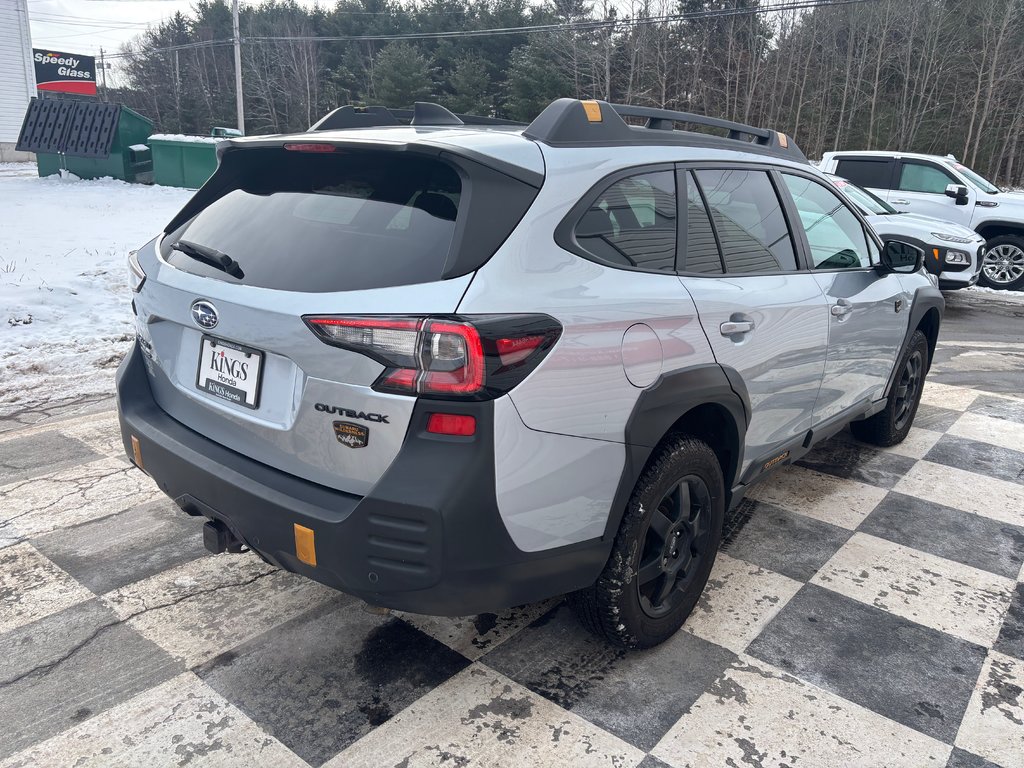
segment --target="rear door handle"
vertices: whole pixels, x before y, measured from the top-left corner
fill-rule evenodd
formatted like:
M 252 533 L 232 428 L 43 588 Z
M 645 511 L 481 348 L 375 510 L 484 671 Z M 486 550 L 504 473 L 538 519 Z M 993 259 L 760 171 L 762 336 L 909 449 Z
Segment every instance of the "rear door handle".
M 723 336 L 729 336 L 748 333 L 754 329 L 754 323 L 751 321 L 729 321 L 723 322 L 720 326 L 720 331 Z
M 852 304 L 847 299 L 839 299 L 836 304 L 832 305 L 830 309 L 831 315 L 837 318 L 843 318 L 850 314 L 853 310 Z
M 911 201 L 904 199 L 894 199 L 890 200 L 890 204 L 899 205 L 909 205 Z

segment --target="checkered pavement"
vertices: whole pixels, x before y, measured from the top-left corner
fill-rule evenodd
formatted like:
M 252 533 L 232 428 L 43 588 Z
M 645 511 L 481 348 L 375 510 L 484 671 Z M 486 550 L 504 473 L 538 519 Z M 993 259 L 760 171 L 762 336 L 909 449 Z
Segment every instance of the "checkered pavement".
M 560 600 L 464 619 L 368 614 L 354 599 L 263 564 L 251 554 L 208 556 L 201 545 L 200 521 L 183 515 L 122 457 L 113 413 L 100 403 L 62 419 L 0 427 L 0 766 L 182 765 L 367 766 L 642 766 L 1024 766 L 1024 400 L 930 382 L 910 438 L 884 452 L 857 443 L 846 432 L 756 488 L 727 522 L 726 540 L 704 597 L 682 632 L 658 649 L 627 654 L 586 635 Z

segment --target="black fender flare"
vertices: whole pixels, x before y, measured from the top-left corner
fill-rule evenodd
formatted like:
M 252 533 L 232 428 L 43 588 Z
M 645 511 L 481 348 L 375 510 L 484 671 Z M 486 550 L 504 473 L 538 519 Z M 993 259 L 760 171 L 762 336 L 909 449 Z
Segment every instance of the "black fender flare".
M 738 479 L 747 427 L 751 412 L 749 395 L 740 374 L 733 369 L 712 363 L 694 366 L 662 374 L 656 382 L 639 395 L 625 427 L 625 459 L 623 469 L 606 525 L 605 538 L 609 545 L 617 532 L 633 489 L 656 448 L 676 423 L 688 413 L 701 406 L 711 405 L 726 410 L 735 428 L 734 434 L 726 436 L 733 457 L 732 466 L 723 468 L 727 508 L 730 494 Z
M 986 243 L 995 237 L 999 237 L 1007 235 L 1024 238 L 1024 224 L 1020 221 L 1015 221 L 999 219 L 988 219 L 975 223 L 974 231 L 986 239 Z M 993 227 L 1009 231 L 988 237 L 981 234 L 981 230 L 985 229 Z
M 895 360 L 884 391 L 884 398 L 888 398 L 895 383 L 899 363 L 910 344 L 911 338 L 930 310 L 936 310 L 938 317 L 936 324 L 935 339 L 929 339 L 929 354 L 928 365 L 929 371 L 934 354 L 945 306 L 945 301 L 939 289 L 931 285 L 917 288 L 911 303 L 909 320 L 906 333 Z

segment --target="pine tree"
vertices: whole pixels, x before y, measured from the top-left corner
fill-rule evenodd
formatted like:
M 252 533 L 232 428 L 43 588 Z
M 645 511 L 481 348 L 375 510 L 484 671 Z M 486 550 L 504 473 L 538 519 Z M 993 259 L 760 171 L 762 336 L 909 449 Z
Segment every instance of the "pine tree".
M 413 46 L 402 42 L 396 42 L 390 44 L 379 53 L 374 61 L 372 86 L 377 102 L 390 107 L 409 107 L 415 102 L 431 98 L 434 88 L 430 61 Z
M 490 95 L 491 85 L 485 61 L 474 54 L 469 54 L 456 62 L 450 81 L 451 94 L 446 105 L 455 112 L 488 115 L 492 113 L 493 107 Z

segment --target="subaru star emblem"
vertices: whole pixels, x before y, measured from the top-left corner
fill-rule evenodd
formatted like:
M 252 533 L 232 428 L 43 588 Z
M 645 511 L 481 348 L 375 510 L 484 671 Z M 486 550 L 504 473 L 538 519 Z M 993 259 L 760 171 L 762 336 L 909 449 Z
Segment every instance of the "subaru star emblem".
M 191 312 L 194 322 L 200 327 L 206 329 L 213 329 L 218 323 L 218 316 L 217 311 L 213 304 L 205 300 L 196 300 L 191 306 Z

